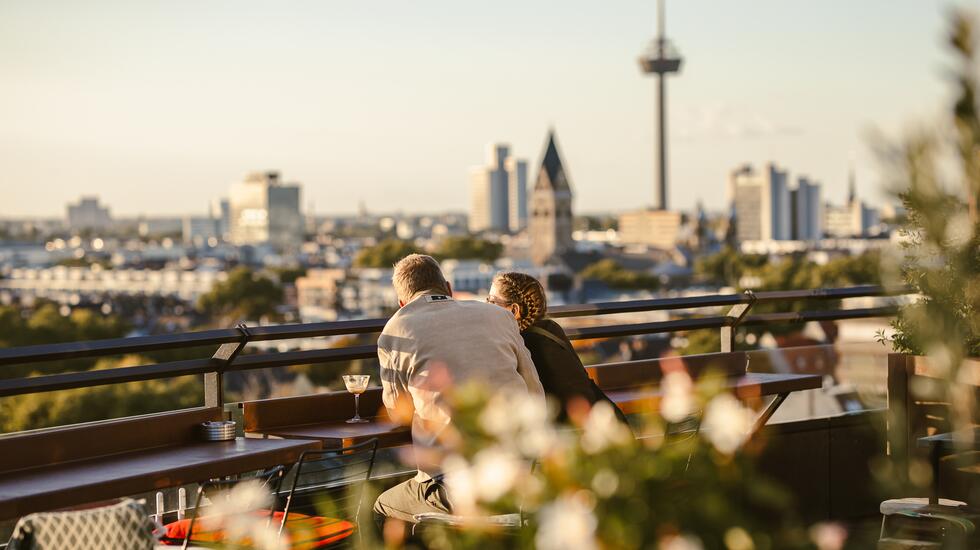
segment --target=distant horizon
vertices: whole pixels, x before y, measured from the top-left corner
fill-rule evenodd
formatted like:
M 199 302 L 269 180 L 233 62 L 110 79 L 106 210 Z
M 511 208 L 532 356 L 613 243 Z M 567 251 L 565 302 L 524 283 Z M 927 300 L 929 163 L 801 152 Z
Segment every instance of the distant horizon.
M 373 212 L 469 212 L 469 168 L 483 163 L 487 143 L 510 143 L 514 155 L 529 161 L 529 185 L 534 183 L 547 130 L 553 125 L 570 175 L 576 214 L 621 212 L 653 204 L 654 134 L 654 80 L 641 75 L 636 59 L 655 34 L 655 3 L 630 0 L 611 8 L 583 1 L 542 0 L 531 5 L 505 0 L 491 6 L 442 4 L 424 9 L 391 1 L 373 6 L 298 1 L 284 6 L 259 2 L 138 4 L 106 0 L 94 2 L 0 2 L 0 165 L 4 165 L 0 219 L 63 218 L 66 204 L 96 194 L 118 217 L 206 215 L 209 203 L 256 166 L 268 166 L 303 186 L 301 209 L 329 217 L 355 213 L 361 201 Z M 945 101 L 943 33 L 949 6 L 970 4 L 954 0 L 935 3 L 914 0 L 804 3 L 765 0 L 744 4 L 667 0 L 667 33 L 684 59 L 680 74 L 668 79 L 669 207 L 690 212 L 699 199 L 710 212 L 723 211 L 726 173 L 739 164 L 775 162 L 795 179 L 804 174 L 822 185 L 822 202 L 843 203 L 850 165 L 857 171 L 858 196 L 873 205 L 884 201 L 866 134 L 873 127 L 894 138 L 909 125 L 933 121 Z

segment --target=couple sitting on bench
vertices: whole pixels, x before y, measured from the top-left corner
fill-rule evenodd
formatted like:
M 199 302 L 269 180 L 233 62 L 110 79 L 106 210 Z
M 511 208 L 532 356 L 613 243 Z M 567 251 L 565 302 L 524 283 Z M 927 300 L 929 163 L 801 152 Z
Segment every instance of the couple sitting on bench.
M 452 513 L 452 498 L 442 480 L 440 431 L 453 424 L 452 412 L 445 402 L 442 389 L 477 381 L 496 392 L 524 392 L 553 398 L 561 406 L 558 421 L 567 420 L 567 406 L 578 401 L 591 405 L 599 401 L 608 401 L 624 423 L 625 417 L 589 377 L 561 327 L 546 317 L 546 298 L 541 284 L 530 275 L 512 272 L 497 274 L 485 302 L 452 300 L 452 291 L 437 262 L 430 256 L 412 254 L 395 264 L 393 282 L 401 308 L 389 320 L 378 340 L 384 403 L 393 418 L 407 416 L 398 408 L 410 406 L 412 417 L 412 436 L 419 470 L 415 477 L 384 492 L 377 499 L 374 510 L 377 515 L 413 523 L 415 515 L 427 513 Z

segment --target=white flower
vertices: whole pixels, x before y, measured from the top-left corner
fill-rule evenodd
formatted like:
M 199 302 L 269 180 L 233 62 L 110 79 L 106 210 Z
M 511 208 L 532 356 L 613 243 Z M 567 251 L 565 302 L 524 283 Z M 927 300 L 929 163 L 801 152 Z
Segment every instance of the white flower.
M 662 538 L 658 544 L 658 550 L 703 550 L 703 545 L 697 536 L 686 534 L 676 536 L 672 536 L 668 538 Z
M 690 415 L 696 409 L 693 397 L 693 383 L 687 372 L 683 370 L 674 370 L 667 373 L 664 377 L 662 383 L 664 394 L 661 404 L 661 414 L 667 422 L 679 422 Z
M 457 455 L 449 455 L 443 462 L 444 478 L 448 494 L 453 504 L 454 513 L 461 515 L 474 515 L 478 509 L 476 483 L 469 463 L 463 458 Z
M 562 496 L 554 501 L 543 506 L 538 513 L 540 524 L 535 539 L 536 548 L 540 550 L 592 550 L 599 549 L 595 536 L 598 523 L 592 511 L 583 503 L 579 500 L 568 496 Z
M 617 417 L 614 410 L 610 404 L 604 401 L 599 401 L 593 406 L 583 427 L 583 433 L 581 439 L 581 445 L 584 451 L 590 454 L 595 454 L 601 452 L 610 446 L 622 444 L 632 439 L 632 435 L 627 427 L 622 424 Z
M 729 394 L 722 393 L 711 400 L 707 407 L 703 423 L 703 431 L 705 435 L 718 451 L 727 454 L 731 454 L 745 442 L 749 435 L 753 424 L 754 414 L 752 410 L 742 405 L 736 398 Z
M 818 550 L 839 550 L 843 547 L 847 537 L 847 530 L 839 524 L 822 522 L 816 524 L 810 528 L 810 538 L 817 546 Z
M 283 550 L 289 547 L 287 542 L 279 537 L 278 530 L 272 522 L 266 521 L 268 513 L 260 512 L 258 517 L 256 511 L 267 510 L 272 503 L 272 498 L 267 488 L 259 481 L 246 481 L 215 496 L 205 518 L 202 518 L 210 530 L 222 529 L 228 542 L 232 543 L 249 541 L 252 547 L 267 550 Z
M 607 498 L 613 495 L 619 487 L 619 477 L 615 472 L 608 468 L 602 468 L 597 471 L 592 480 L 591 486 L 596 495 L 602 498 Z
M 750 535 L 742 527 L 732 527 L 725 532 L 724 539 L 727 550 L 754 550 L 754 543 Z
M 510 491 L 524 468 L 523 462 L 515 455 L 502 449 L 498 445 L 481 450 L 477 453 L 472 470 L 472 477 L 475 483 L 476 494 L 480 501 L 488 503 L 494 502 Z

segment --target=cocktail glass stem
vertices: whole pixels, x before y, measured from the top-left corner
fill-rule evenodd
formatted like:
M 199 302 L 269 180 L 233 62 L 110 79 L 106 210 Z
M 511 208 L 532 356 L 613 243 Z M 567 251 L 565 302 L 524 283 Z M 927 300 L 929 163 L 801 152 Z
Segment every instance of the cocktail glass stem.
M 361 417 L 359 415 L 359 400 L 360 394 L 354 394 L 355 406 L 355 414 L 352 420 L 361 420 Z

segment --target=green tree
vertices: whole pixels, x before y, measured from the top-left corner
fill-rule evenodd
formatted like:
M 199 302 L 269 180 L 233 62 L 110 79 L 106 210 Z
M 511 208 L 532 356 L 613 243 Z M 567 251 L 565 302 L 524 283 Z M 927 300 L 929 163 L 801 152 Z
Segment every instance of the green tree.
M 659 286 L 659 280 L 651 275 L 626 269 L 613 259 L 603 259 L 586 267 L 580 274 L 583 278 L 602 281 L 611 288 L 625 290 L 656 290 Z
M 364 248 L 360 250 L 354 260 L 353 264 L 355 267 L 376 268 L 390 268 L 400 259 L 410 254 L 421 252 L 412 242 L 396 239 L 386 239 L 373 246 Z
M 491 263 L 497 260 L 502 253 L 504 247 L 501 243 L 470 236 L 451 236 L 443 240 L 432 255 L 439 260 L 450 259 L 467 260 L 471 259 Z
M 239 267 L 231 272 L 226 280 L 215 284 L 211 291 L 201 296 L 198 306 L 202 311 L 212 316 L 214 320 L 226 325 L 234 321 L 249 320 L 260 320 L 264 318 L 279 318 L 276 309 L 283 301 L 283 289 L 269 278 L 258 274 L 245 267 Z
M 743 254 L 731 247 L 727 246 L 715 254 L 698 258 L 695 263 L 694 268 L 695 276 L 702 281 L 715 284 L 737 287 L 741 278 L 747 271 L 760 268 L 768 262 L 768 256 L 760 254 Z
M 172 379 L 163 379 L 92 387 L 46 393 L 23 395 L 0 399 L 0 432 L 10 432 L 151 413 L 200 406 L 203 401 L 203 388 L 201 376 L 186 376 Z M 138 356 L 128 356 L 121 359 L 103 359 L 95 366 L 96 370 L 148 363 L 148 359 Z

